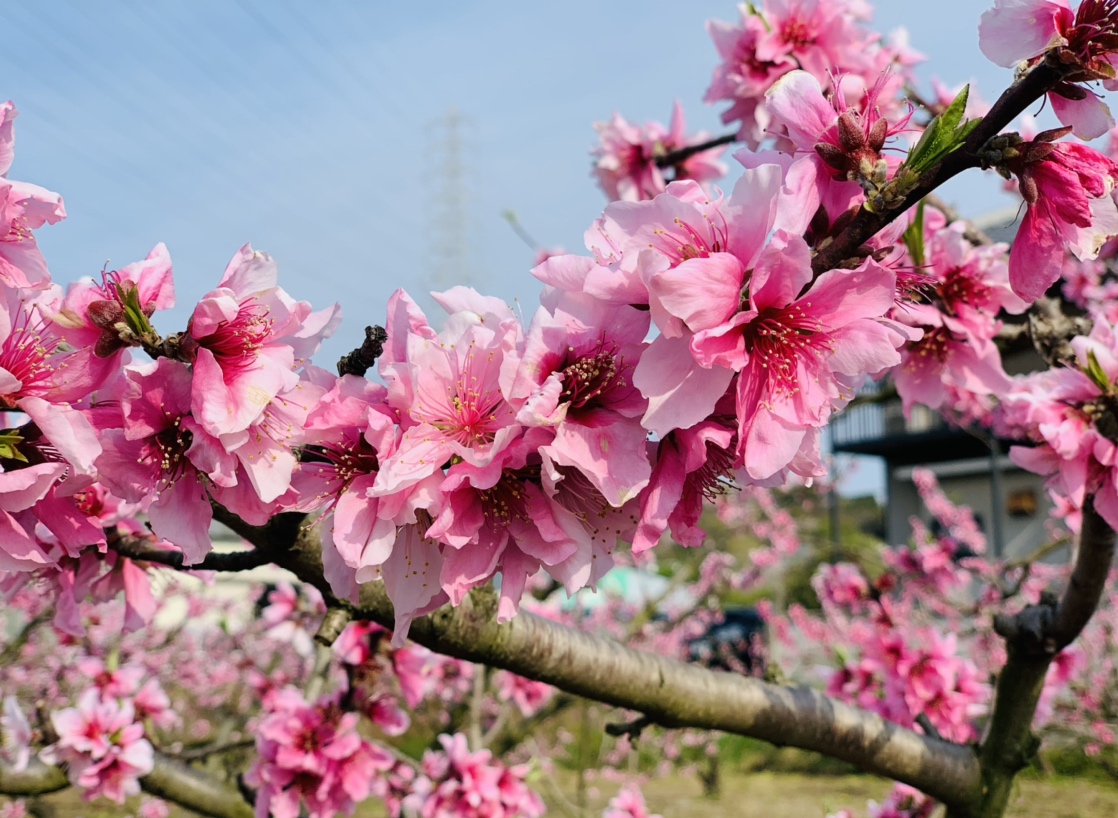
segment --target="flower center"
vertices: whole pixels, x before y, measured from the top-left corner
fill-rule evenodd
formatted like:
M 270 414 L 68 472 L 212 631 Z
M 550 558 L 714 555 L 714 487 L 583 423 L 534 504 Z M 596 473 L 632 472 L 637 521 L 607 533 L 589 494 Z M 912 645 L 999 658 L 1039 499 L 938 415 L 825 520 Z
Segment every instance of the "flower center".
M 619 350 L 616 344 L 601 339 L 596 346 L 573 362 L 566 365 L 562 372 L 563 391 L 560 399 L 569 403 L 569 411 L 600 406 L 603 398 L 615 389 L 627 386 L 623 376 L 626 369 L 624 358 L 618 355 Z
M 751 356 L 767 377 L 771 392 L 792 394 L 799 391 L 799 364 L 803 359 L 833 350 L 833 345 L 826 335 L 820 333 L 819 321 L 804 314 L 803 308 L 811 305 L 793 304 L 783 308 L 768 308 L 745 328 L 745 345 Z
M 0 409 L 13 409 L 20 397 L 37 394 L 49 387 L 48 381 L 54 370 L 48 358 L 57 350 L 58 340 L 48 332 L 46 323 L 36 309 L 34 316 L 31 310 L 21 308 L 15 312 L 13 325 L 10 334 L 0 342 L 0 366 L 22 382 L 18 392 L 5 395 L 0 393 Z
M 259 352 L 272 335 L 274 321 L 266 307 L 256 300 L 251 298 L 241 302 L 237 316 L 231 321 L 222 321 L 213 333 L 197 341 L 199 345 L 208 349 L 215 355 L 224 371 L 247 369 L 253 367 Z

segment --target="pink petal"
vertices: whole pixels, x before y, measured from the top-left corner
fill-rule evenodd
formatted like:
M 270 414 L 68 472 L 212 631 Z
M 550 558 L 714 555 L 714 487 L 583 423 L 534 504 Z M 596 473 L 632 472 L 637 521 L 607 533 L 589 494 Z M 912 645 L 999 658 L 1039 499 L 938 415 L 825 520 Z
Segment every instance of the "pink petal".
M 642 420 L 643 427 L 662 436 L 677 428 L 686 429 L 706 418 L 726 391 L 733 377 L 733 372 L 722 367 L 704 368 L 698 365 L 691 353 L 689 338 L 666 338 L 662 336 L 655 339 L 642 356 L 634 372 L 633 383 L 650 402 Z

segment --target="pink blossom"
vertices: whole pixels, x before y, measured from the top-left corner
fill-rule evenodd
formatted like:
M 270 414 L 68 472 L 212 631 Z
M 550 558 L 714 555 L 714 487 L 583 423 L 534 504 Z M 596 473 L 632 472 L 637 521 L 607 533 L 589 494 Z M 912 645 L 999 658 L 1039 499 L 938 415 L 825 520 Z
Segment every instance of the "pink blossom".
M 394 766 L 389 752 L 363 738 L 356 732 L 357 714 L 342 712 L 333 699 L 325 698 L 311 706 L 294 687 L 270 693 L 264 701 L 265 713 L 257 732 L 258 758 L 246 775 L 246 781 L 257 790 L 257 815 L 279 818 L 297 818 L 302 803 L 312 818 L 331 818 L 339 813 L 352 814 L 355 805 L 384 789 L 378 777 Z
M 520 431 L 513 407 L 507 402 L 500 379 L 505 356 L 517 348 L 522 333 L 510 308 L 479 302 L 476 309 L 457 310 L 437 336 L 403 291 L 396 292 L 389 305 L 389 342 L 378 365 L 389 387 L 388 403 L 400 412 L 403 435 L 396 451 L 380 463 L 373 494 L 384 496 L 416 484 L 431 476 L 454 455 L 479 468 L 491 463 Z M 413 312 L 417 324 L 408 324 Z M 481 299 L 473 292 L 471 300 Z
M 602 818 L 662 818 L 662 816 L 649 812 L 642 793 L 637 786 L 630 784 L 622 788 L 619 792 L 610 802 L 603 814 Z
M 1009 269 L 1010 283 L 1016 293 L 1028 301 L 1037 300 L 1058 278 L 1063 267 L 1065 247 L 1081 260 L 1095 258 L 1107 240 L 1118 233 L 1118 208 L 1111 197 L 1118 175 L 1118 164 L 1088 147 L 1077 143 L 1053 143 L 1065 130 L 1043 132 L 1032 142 L 1019 149 L 1019 156 L 1006 164 L 1006 169 L 1018 176 L 1022 195 L 1028 207 L 1012 249 Z
M 208 533 L 212 515 L 208 494 L 208 485 L 233 485 L 236 480 L 236 461 L 197 422 L 191 414 L 192 376 L 188 366 L 162 357 L 150 365 L 127 369 L 120 399 L 120 427 L 102 430 L 105 450 L 96 463 L 105 485 L 127 501 L 138 502 L 155 495 L 147 509 L 155 534 L 182 549 L 186 564 L 200 562 L 212 547 Z
M 245 244 L 231 260 L 217 289 L 204 296 L 192 314 L 184 347 L 193 360 L 192 410 L 202 427 L 213 436 L 248 430 L 279 393 L 295 388 L 299 380 L 294 370 L 309 358 L 341 320 L 338 306 L 315 313 L 307 302 L 295 302 L 277 285 L 278 269 L 272 258 Z
M 910 50 L 903 35 L 883 44 L 881 36 L 863 27 L 868 18 L 868 6 L 858 0 L 766 0 L 760 5 L 742 4 L 740 25 L 711 21 L 707 26 L 721 59 L 705 97 L 705 102 L 729 101 L 732 106 L 721 115 L 725 123 L 740 121 L 739 138 L 754 150 L 768 133 L 771 113 L 764 94 L 783 75 L 796 68 L 804 69 L 822 83 L 834 75 L 844 76 L 844 87 L 851 100 L 858 100 L 882 73 L 889 71 L 890 96 L 903 85 L 905 74 L 921 56 Z
M 170 809 L 165 801 L 145 795 L 142 799 L 140 806 L 137 812 L 137 818 L 169 818 L 170 814 Z
M 151 772 L 153 765 L 153 748 L 144 737 L 143 726 L 135 721 L 132 705 L 126 700 L 102 699 L 97 689 L 91 687 L 82 694 L 76 707 L 64 709 L 51 714 L 51 721 L 60 739 L 43 754 L 48 763 L 65 763 L 71 783 L 83 790 L 83 795 L 88 801 L 101 795 L 122 804 L 127 796 L 139 794 L 139 778 Z
M 1094 139 L 1114 127 L 1115 121 L 1107 106 L 1093 91 L 1078 84 L 1085 81 L 1103 79 L 1108 90 L 1116 90 L 1112 64 L 1115 60 L 1114 34 L 1118 29 L 1114 7 L 1109 3 L 1085 2 L 1073 13 L 1068 0 L 995 0 L 994 7 L 983 14 L 979 29 L 981 50 L 992 62 L 1007 67 L 1014 67 L 1022 61 L 1030 62 L 1053 50 L 1058 50 L 1058 60 L 1065 65 L 1074 64 L 1080 69 L 1049 92 L 1048 97 L 1061 123 L 1074 128 L 1075 135 L 1084 140 Z
M 70 285 L 59 309 L 53 317 L 66 341 L 79 351 L 81 366 L 95 370 L 91 377 L 93 388 L 100 386 L 119 368 L 124 349 L 142 342 L 126 312 L 126 305 L 133 304 L 138 306 L 144 317 L 149 319 L 156 311 L 173 308 L 175 300 L 171 260 L 165 244 L 159 243 L 143 261 L 135 262 L 115 271 L 102 273 L 100 283 L 87 280 Z
M 594 171 L 602 188 L 611 200 L 634 201 L 652 198 L 665 190 L 666 182 L 657 161 L 661 157 L 690 145 L 701 144 L 711 137 L 705 131 L 687 137 L 682 107 L 677 100 L 674 107 L 670 127 L 666 129 L 658 123 L 651 122 L 642 127 L 632 125 L 616 112 L 610 122 L 596 123 L 602 145 L 592 152 L 596 159 Z M 675 166 L 675 179 L 691 179 L 701 183 L 720 178 L 727 168 L 716 160 L 726 148 L 718 147 L 692 155 Z
M 837 563 L 830 566 L 822 567 L 813 579 L 813 585 L 820 600 L 827 604 L 853 609 L 869 598 L 870 590 L 869 584 L 858 567 L 849 563 Z
M 133 696 L 139 688 L 140 681 L 144 675 L 144 669 L 135 665 L 116 668 L 110 668 L 102 659 L 95 657 L 86 657 L 79 662 L 77 668 L 89 683 L 98 690 L 103 699 L 123 699 Z
M 503 701 L 512 701 L 526 718 L 535 715 L 554 695 L 555 689 L 549 685 L 522 677 L 506 671 L 500 671 L 495 678 L 499 698 Z
M 686 429 L 673 430 L 656 444 L 654 464 L 648 488 L 642 494 L 640 500 L 640 519 L 632 540 L 633 554 L 640 553 L 656 545 L 665 531 L 670 530 L 674 540 L 683 546 L 699 546 L 706 537 L 699 522 L 706 502 L 725 493 L 738 482 L 745 483 L 745 476 L 735 465 L 737 450 L 737 435 L 732 396 L 726 394 L 710 418 Z
M 1069 0 L 995 0 L 994 7 L 982 15 L 979 30 L 979 45 L 984 54 L 992 61 L 1004 67 L 1013 67 L 1019 62 L 1039 55 L 1051 48 L 1067 43 L 1061 31 L 1073 23 L 1074 17 Z
M 510 392 L 511 401 L 522 404 L 516 420 L 528 426 L 547 426 L 555 428 L 555 438 L 545 446 L 546 455 L 556 464 L 579 469 L 612 506 L 619 507 L 637 495 L 647 482 L 651 471 L 644 449 L 646 433 L 639 420 L 647 405 L 632 383 L 632 374 L 643 349 L 649 325 L 648 315 L 630 307 L 606 305 L 578 294 L 565 294 L 550 312 L 541 308 L 533 320 Z
M 33 232 L 45 224 L 55 224 L 66 217 L 65 207 L 59 195 L 35 185 L 0 178 L 0 283 L 5 287 L 42 289 L 50 285 L 50 275 Z
M 443 751 L 428 751 L 423 758 L 422 777 L 415 781 L 412 793 L 403 800 L 404 811 L 412 810 L 421 818 L 477 818 L 492 816 L 496 818 L 538 818 L 544 814 L 545 806 L 541 798 L 524 784 L 524 779 L 528 772 L 528 765 L 506 767 L 492 758 L 489 751 L 469 752 L 464 735 L 459 733 L 452 736 L 442 735 L 438 738 Z
M 997 395 L 1009 388 L 1010 381 L 1003 371 L 1000 354 L 992 338 L 994 325 L 980 314 L 975 322 L 973 313 L 964 313 L 967 318 L 957 318 L 943 313 L 930 304 L 910 304 L 899 308 L 892 313 L 899 323 L 918 328 L 922 333 L 922 337 L 901 349 L 902 365 L 895 371 L 894 379 L 907 413 L 915 403 L 935 409 L 943 405 L 952 393 L 950 388 L 977 395 Z
M 1066 499 L 1072 508 L 1082 509 L 1089 495 L 1094 495 L 1095 510 L 1110 524 L 1118 526 L 1118 446 L 1098 424 L 1109 422 L 1111 402 L 1118 388 L 1118 339 L 1112 326 L 1100 319 L 1095 321 L 1090 337 L 1075 337 L 1071 343 L 1076 355 L 1076 368 L 1055 369 L 1019 379 L 1005 401 L 1006 410 L 1015 425 L 1024 428 L 1032 441 L 1038 444 L 1035 448 L 1013 447 L 1009 456 L 1022 468 L 1050 476 L 1048 487 L 1051 492 Z
M 63 335 L 51 319 L 59 303 L 57 288 L 38 291 L 0 286 L 0 410 L 13 410 L 22 397 L 37 397 L 53 402 L 79 401 L 94 387 L 93 380 L 65 344 Z
M 819 80 L 806 71 L 796 70 L 782 77 L 765 93 L 774 125 L 786 128 L 789 139 L 797 149 L 815 153 L 819 179 L 829 179 L 842 183 L 857 183 L 869 194 L 887 181 L 900 163 L 899 159 L 888 159 L 882 152 L 887 140 L 907 131 L 912 111 L 892 123 L 882 116 L 882 96 L 887 90 L 884 76 L 868 90 L 859 106 L 849 106 L 839 80 L 834 81 L 835 87 L 829 99 L 824 96 Z M 847 185 L 835 191 L 828 191 L 820 194 L 829 211 L 836 215 L 849 205 L 852 191 Z

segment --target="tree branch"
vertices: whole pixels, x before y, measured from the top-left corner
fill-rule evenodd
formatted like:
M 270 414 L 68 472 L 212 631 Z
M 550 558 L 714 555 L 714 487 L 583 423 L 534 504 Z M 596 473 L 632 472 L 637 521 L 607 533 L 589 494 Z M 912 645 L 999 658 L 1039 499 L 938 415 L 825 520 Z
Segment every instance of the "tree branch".
M 145 791 L 211 818 L 253 818 L 253 809 L 238 792 L 191 767 L 156 752 L 152 773 L 140 779 L 141 788 Z M 34 758 L 25 770 L 18 772 L 0 760 L 0 794 L 20 797 L 42 795 L 60 791 L 70 786 L 67 776 L 60 768 L 47 765 Z
M 979 153 L 987 141 L 1001 132 L 1016 117 L 1061 81 L 1075 66 L 1053 66 L 1047 62 L 1041 62 L 1003 93 L 962 146 L 924 174 L 915 188 L 911 190 L 898 207 L 877 214 L 862 208 L 850 224 L 829 243 L 819 248 L 811 264 L 816 274 L 840 267 L 844 261 L 857 255 L 856 251 L 888 224 L 945 182 L 966 169 L 980 166 Z
M 1051 658 L 1078 637 L 1097 608 L 1106 586 L 1115 551 L 1116 533 L 1094 509 L 1093 498 L 1089 498 L 1084 507 L 1080 541 L 1075 563 L 1068 585 L 1059 601 L 1030 606 L 1013 616 L 997 615 L 994 621 L 994 629 L 1019 651 Z
M 70 786 L 66 775 L 60 768 L 47 765 L 36 759 L 32 759 L 24 770 L 18 771 L 0 759 L 0 794 L 19 797 L 43 795 L 59 791 Z
M 176 569 L 192 571 L 197 570 L 231 572 L 246 571 L 272 562 L 273 556 L 264 549 L 224 553 L 210 552 L 201 562 L 187 566 L 182 553 L 159 548 L 139 538 L 120 536 L 109 539 L 108 547 L 120 555 L 135 560 L 157 564 Z
M 1027 607 L 1015 616 L 998 615 L 994 622 L 994 629 L 1007 640 L 1008 659 L 998 678 L 993 713 L 980 753 L 983 783 L 983 798 L 976 804 L 949 812 L 949 818 L 1001 818 L 1006 809 L 1017 773 L 1029 763 L 1039 747 L 1039 741 L 1032 732 L 1032 725 L 1049 666 L 1055 655 L 1079 635 L 1097 608 L 1107 581 L 1115 550 L 1116 533 L 1094 510 L 1093 497 L 1085 503 L 1078 553 L 1069 583 L 1059 601 L 1042 599 L 1041 604 Z
M 973 801 L 979 795 L 980 777 L 976 754 L 969 748 L 921 735 L 807 688 L 783 687 L 747 677 L 717 672 L 629 648 L 605 637 L 583 633 L 523 611 L 506 624 L 497 624 L 495 599 L 491 590 L 470 594 L 457 609 L 447 607 L 412 622 L 409 638 L 437 652 L 461 659 L 504 669 L 584 697 L 638 712 L 661 725 L 719 730 L 824 753 L 874 773 L 907 783 L 948 804 Z M 329 605 L 351 607 L 335 598 L 323 577 L 319 543 L 314 532 L 302 526 L 290 547 L 278 552 L 276 563 L 322 591 Z M 392 628 L 395 616 L 381 582 L 362 585 L 359 606 L 353 609 L 354 615 Z
M 698 144 L 684 147 L 655 158 L 655 162 L 658 167 L 663 168 L 677 166 L 693 156 L 711 149 L 736 142 L 738 138 L 736 133 L 730 133 Z

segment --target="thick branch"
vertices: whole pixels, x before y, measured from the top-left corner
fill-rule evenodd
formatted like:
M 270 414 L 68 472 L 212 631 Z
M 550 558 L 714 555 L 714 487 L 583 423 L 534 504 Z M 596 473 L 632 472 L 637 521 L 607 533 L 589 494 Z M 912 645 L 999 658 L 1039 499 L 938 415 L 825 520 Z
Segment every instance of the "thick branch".
M 1067 587 L 1055 614 L 1052 636 L 1059 650 L 1071 643 L 1082 631 L 1097 609 L 1105 590 L 1115 553 L 1116 533 L 1094 509 L 1093 501 L 1089 501 L 1084 511 L 1080 542 L 1075 566 Z
M 17 797 L 36 796 L 56 792 L 69 787 L 69 782 L 65 774 L 60 768 L 47 765 L 33 758 L 25 769 L 17 772 L 9 765 L 0 759 L 0 794 Z
M 476 593 L 455 610 L 447 608 L 413 622 L 410 638 L 438 652 L 504 669 L 598 701 L 642 713 L 654 722 L 669 727 L 690 727 L 719 730 L 820 752 L 852 763 L 868 771 L 903 781 L 947 802 L 975 797 L 979 783 L 977 760 L 970 749 L 919 735 L 871 714 L 830 699 L 815 690 L 774 685 L 738 675 L 717 672 L 628 648 L 610 639 L 573 630 L 549 620 L 523 612 L 507 624 L 497 625 L 491 597 Z M 369 584 L 362 589 L 360 614 L 392 626 L 392 610 L 380 584 Z
M 474 593 L 455 609 L 445 608 L 413 621 L 409 638 L 440 653 L 510 671 L 555 686 L 567 692 L 638 712 L 663 726 L 713 729 L 816 751 L 850 762 L 866 770 L 910 784 L 947 803 L 969 802 L 977 798 L 980 782 L 977 758 L 971 749 L 921 735 L 811 690 L 768 684 L 755 679 L 713 671 L 628 648 L 608 638 L 583 633 L 524 611 L 507 624 L 498 624 L 492 593 Z M 282 551 L 277 563 L 323 591 L 330 604 L 339 604 L 323 579 L 319 546 L 313 532 L 303 527 L 291 548 Z M 395 615 L 381 583 L 364 584 L 355 615 L 392 627 Z
M 216 818 L 252 818 L 254 811 L 251 805 L 246 802 L 240 793 L 194 768 L 157 755 L 153 771 L 139 782 L 145 791 L 204 815 Z
M 1079 546 L 1069 583 L 1058 603 L 1029 606 L 1014 617 L 1002 615 L 995 618 L 995 630 L 1022 653 L 1052 657 L 1077 638 L 1096 610 L 1104 592 L 1115 553 L 1116 533 L 1094 509 L 1093 498 L 1085 503 Z
M 1116 533 L 1094 510 L 1093 499 L 1085 504 L 1078 554 L 1069 583 L 1059 602 L 1042 600 L 1041 604 L 1028 607 L 1014 617 L 1000 616 L 995 618 L 995 630 L 1007 639 L 1008 659 L 998 678 L 993 714 L 980 753 L 983 783 L 983 798 L 974 807 L 949 813 L 950 818 L 1001 818 L 1008 803 L 1016 775 L 1035 755 L 1039 742 L 1032 732 L 1032 724 L 1050 664 L 1055 655 L 1078 636 L 1096 610 L 1106 585 L 1115 550 Z
M 855 257 L 859 248 L 897 217 L 952 177 L 963 171 L 980 165 L 979 152 L 986 142 L 1005 128 L 1015 118 L 1062 80 L 1069 71 L 1068 67 L 1059 68 L 1042 62 L 1004 92 L 968 138 L 963 147 L 948 156 L 940 163 L 922 175 L 919 183 L 905 198 L 900 206 L 886 212 L 875 213 L 862 209 L 846 229 L 818 251 L 813 260 L 813 269 L 817 274 L 839 267 L 846 259 Z
M 215 818 L 253 818 L 253 809 L 238 793 L 197 770 L 160 754 L 156 753 L 152 772 L 139 780 L 143 790 L 201 814 Z M 35 758 L 24 771 L 16 772 L 4 762 L 0 762 L 0 794 L 19 797 L 43 795 L 62 790 L 69 786 L 67 776 L 60 768 L 46 765 Z

